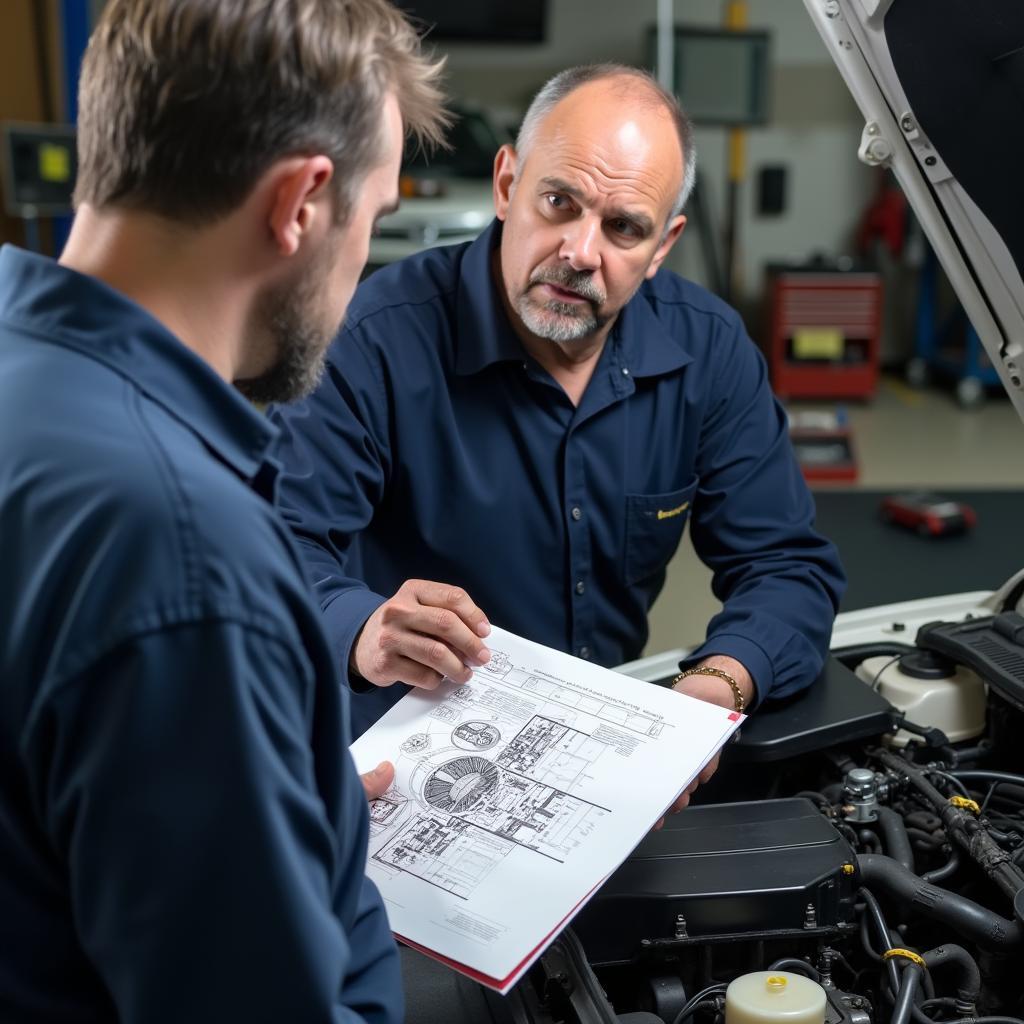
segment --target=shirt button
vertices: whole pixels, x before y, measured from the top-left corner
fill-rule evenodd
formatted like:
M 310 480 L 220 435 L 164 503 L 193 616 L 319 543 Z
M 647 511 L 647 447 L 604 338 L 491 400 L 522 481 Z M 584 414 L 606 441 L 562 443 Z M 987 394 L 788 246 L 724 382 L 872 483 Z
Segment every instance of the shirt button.
M 622 373 L 624 376 L 628 376 L 630 372 L 628 368 L 623 367 L 622 369 Z
M 580 658 L 586 659 L 590 659 L 590 650 L 588 646 L 585 645 L 580 647 L 578 653 Z
M 585 591 L 585 585 L 584 581 L 580 580 L 575 584 L 575 590 L 578 595 L 582 595 Z
M 574 506 L 571 510 L 571 515 L 574 520 L 579 521 L 582 517 L 582 509 L 578 506 Z

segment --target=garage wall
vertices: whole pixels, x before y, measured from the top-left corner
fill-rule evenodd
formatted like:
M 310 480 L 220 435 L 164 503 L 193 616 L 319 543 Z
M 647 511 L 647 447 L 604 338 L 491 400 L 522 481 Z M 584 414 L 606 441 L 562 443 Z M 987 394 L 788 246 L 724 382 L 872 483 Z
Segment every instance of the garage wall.
M 871 172 L 855 159 L 862 121 L 800 0 L 750 0 L 749 26 L 773 31 L 772 118 L 768 126 L 750 131 L 747 142 L 751 178 L 743 192 L 739 235 L 742 275 L 741 296 L 751 303 L 760 291 L 763 263 L 780 258 L 804 258 L 816 250 L 832 255 L 847 251 L 853 228 L 874 187 Z M 542 44 L 530 46 L 447 44 L 451 87 L 455 94 L 493 112 L 502 123 L 515 126 L 531 96 L 550 75 L 571 64 L 610 60 L 646 64 L 646 30 L 655 22 L 656 0 L 550 0 L 547 40 Z M 727 144 L 724 129 L 698 127 L 697 138 L 701 179 L 720 224 L 724 193 Z M 753 178 L 759 166 L 768 163 L 788 166 L 788 209 L 780 216 L 762 217 L 756 213 Z M 680 24 L 720 25 L 724 5 L 717 0 L 675 0 L 676 18 Z M 704 269 L 695 232 L 684 237 L 672 259 L 673 269 L 704 283 Z
M 43 121 L 58 115 L 62 107 L 62 88 L 58 56 L 56 0 L 0 0 L 0 120 Z M 46 44 L 50 67 L 48 76 L 50 111 L 45 108 L 46 97 L 39 66 L 33 9 L 40 5 L 44 15 Z M 0 182 L 0 243 L 9 242 L 24 244 L 24 234 L 21 222 L 8 217 L 2 207 L 2 182 Z

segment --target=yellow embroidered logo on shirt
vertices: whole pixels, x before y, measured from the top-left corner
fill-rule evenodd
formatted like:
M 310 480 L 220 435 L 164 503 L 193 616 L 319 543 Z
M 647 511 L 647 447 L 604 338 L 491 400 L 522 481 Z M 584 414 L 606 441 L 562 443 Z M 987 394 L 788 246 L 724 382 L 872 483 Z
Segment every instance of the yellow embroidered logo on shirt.
M 675 508 L 667 510 L 657 510 L 657 519 L 661 520 L 674 517 L 684 512 L 689 506 L 690 502 L 687 501 Z

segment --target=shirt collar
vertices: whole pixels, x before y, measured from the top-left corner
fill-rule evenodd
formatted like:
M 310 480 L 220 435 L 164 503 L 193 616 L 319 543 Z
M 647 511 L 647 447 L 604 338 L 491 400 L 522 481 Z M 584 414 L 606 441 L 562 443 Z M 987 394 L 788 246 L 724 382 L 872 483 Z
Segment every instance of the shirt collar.
M 194 433 L 247 481 L 257 475 L 278 430 L 204 361 L 181 342 L 144 309 L 101 281 L 60 265 L 51 259 L 6 245 L 0 248 L 0 320 L 13 328 L 32 333 L 42 341 L 63 345 L 102 363 L 131 382 Z
M 524 361 L 526 354 L 508 319 L 491 270 L 492 253 L 500 243 L 502 222 L 496 219 L 464 252 L 459 278 L 457 300 L 458 333 L 455 368 L 458 375 L 472 375 L 495 363 L 503 361 Z
M 612 331 L 612 337 L 617 339 L 621 348 L 621 361 L 633 378 L 654 377 L 672 373 L 692 362 L 693 358 L 686 349 L 689 339 L 671 334 L 657 312 L 657 300 L 653 283 L 646 281 L 621 311 Z
M 510 323 L 491 271 L 492 252 L 500 245 L 502 223 L 497 219 L 464 251 L 459 279 L 457 304 L 458 330 L 456 372 L 461 375 L 472 375 L 499 361 L 524 361 L 525 351 Z M 659 376 L 679 369 L 693 360 L 684 348 L 685 340 L 669 334 L 652 304 L 655 300 L 650 282 L 645 282 L 620 313 L 609 339 L 620 346 L 622 362 L 633 377 Z

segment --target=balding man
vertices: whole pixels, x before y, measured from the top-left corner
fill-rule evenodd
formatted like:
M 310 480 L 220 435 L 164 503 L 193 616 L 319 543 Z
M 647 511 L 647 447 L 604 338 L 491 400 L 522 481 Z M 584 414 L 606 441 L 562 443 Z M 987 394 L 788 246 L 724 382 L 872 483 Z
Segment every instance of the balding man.
M 647 617 L 688 520 L 696 551 L 714 572 L 713 588 L 725 606 L 709 623 L 705 642 L 683 663 L 676 689 L 732 708 L 799 691 L 821 668 L 844 579 L 834 548 L 812 530 L 814 507 L 788 443 L 785 416 L 771 395 L 763 362 L 733 309 L 661 267 L 687 222 L 681 211 L 695 177 L 691 127 L 676 102 L 646 74 L 620 65 L 565 70 L 542 88 L 526 115 L 516 146 L 501 147 L 493 171 L 497 222 L 472 244 L 430 250 L 383 269 L 361 285 L 329 358 L 326 379 L 308 402 L 273 416 L 283 431 L 284 505 L 308 563 L 334 648 L 353 689 L 354 730 L 362 731 L 412 686 L 435 687 L 444 675 L 461 680 L 487 659 L 488 621 L 607 667 L 638 657 L 647 639 Z

